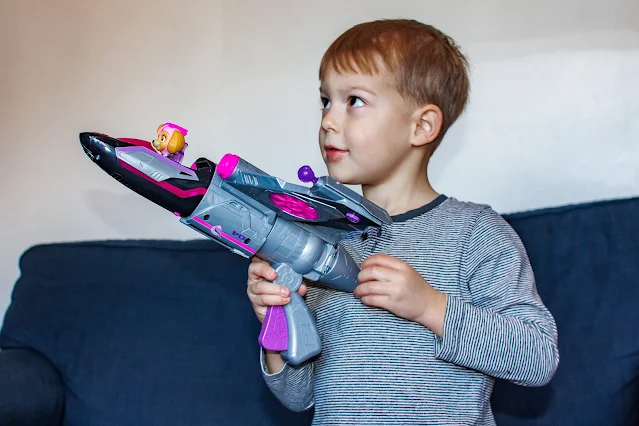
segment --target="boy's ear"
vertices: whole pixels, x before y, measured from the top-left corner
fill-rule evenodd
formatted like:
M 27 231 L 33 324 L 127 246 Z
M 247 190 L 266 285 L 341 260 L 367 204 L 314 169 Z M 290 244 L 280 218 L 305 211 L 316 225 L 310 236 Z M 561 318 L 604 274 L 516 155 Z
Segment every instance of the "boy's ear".
M 443 114 L 441 110 L 438 106 L 431 104 L 418 108 L 415 112 L 413 120 L 413 128 L 411 144 L 414 146 L 423 146 L 435 141 L 438 137 L 441 130 L 443 119 Z

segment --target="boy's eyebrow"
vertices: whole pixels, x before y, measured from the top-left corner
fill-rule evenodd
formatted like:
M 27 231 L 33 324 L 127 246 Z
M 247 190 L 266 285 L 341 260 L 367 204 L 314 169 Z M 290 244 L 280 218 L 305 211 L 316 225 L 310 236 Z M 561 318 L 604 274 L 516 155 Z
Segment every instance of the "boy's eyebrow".
M 369 89 L 363 86 L 357 85 L 351 85 L 353 86 L 348 86 L 345 88 L 339 89 L 338 92 L 342 93 L 346 93 L 354 90 L 358 90 L 366 92 L 372 95 L 376 95 L 376 93 Z M 326 89 L 324 86 L 320 85 L 319 90 L 320 93 L 326 93 Z
M 376 93 L 373 91 L 363 86 L 355 85 L 351 86 L 350 86 L 346 89 L 343 91 L 347 91 L 358 90 L 363 91 L 373 95 Z

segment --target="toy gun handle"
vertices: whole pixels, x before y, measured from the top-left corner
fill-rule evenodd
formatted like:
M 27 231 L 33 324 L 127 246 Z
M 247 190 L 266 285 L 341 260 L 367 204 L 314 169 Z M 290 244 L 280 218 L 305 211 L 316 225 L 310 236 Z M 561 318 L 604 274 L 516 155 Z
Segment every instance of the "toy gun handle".
M 261 346 L 266 349 L 280 352 L 283 359 L 293 365 L 298 365 L 321 352 L 321 341 L 312 315 L 298 291 L 302 283 L 302 276 L 293 270 L 289 265 L 275 263 L 271 265 L 278 275 L 274 282 L 290 289 L 291 301 L 283 306 L 269 306 L 267 311 L 258 340 Z

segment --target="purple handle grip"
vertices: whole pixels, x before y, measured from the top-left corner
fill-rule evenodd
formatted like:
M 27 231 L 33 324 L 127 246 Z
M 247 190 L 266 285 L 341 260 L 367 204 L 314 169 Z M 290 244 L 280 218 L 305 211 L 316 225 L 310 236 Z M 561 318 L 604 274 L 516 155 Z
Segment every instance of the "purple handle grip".
M 288 348 L 288 329 L 285 311 L 283 306 L 269 306 L 267 310 L 258 339 L 259 344 L 265 349 L 275 351 L 286 351 Z

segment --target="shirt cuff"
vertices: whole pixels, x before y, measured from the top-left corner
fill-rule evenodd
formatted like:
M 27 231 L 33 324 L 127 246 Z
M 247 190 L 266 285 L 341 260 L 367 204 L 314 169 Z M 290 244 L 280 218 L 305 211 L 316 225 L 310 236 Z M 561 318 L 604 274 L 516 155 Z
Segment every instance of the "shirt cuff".
M 466 315 L 466 303 L 455 297 L 451 296 L 447 296 L 447 302 L 442 337 L 436 336 L 435 345 L 435 356 L 443 361 L 453 362 L 456 357 L 460 340 L 460 336 Z
M 282 375 L 287 365 L 286 361 L 280 370 L 274 373 L 270 373 L 266 365 L 265 358 L 265 351 L 264 349 L 260 347 L 260 364 L 262 372 L 263 375 L 267 377 L 275 377 Z

